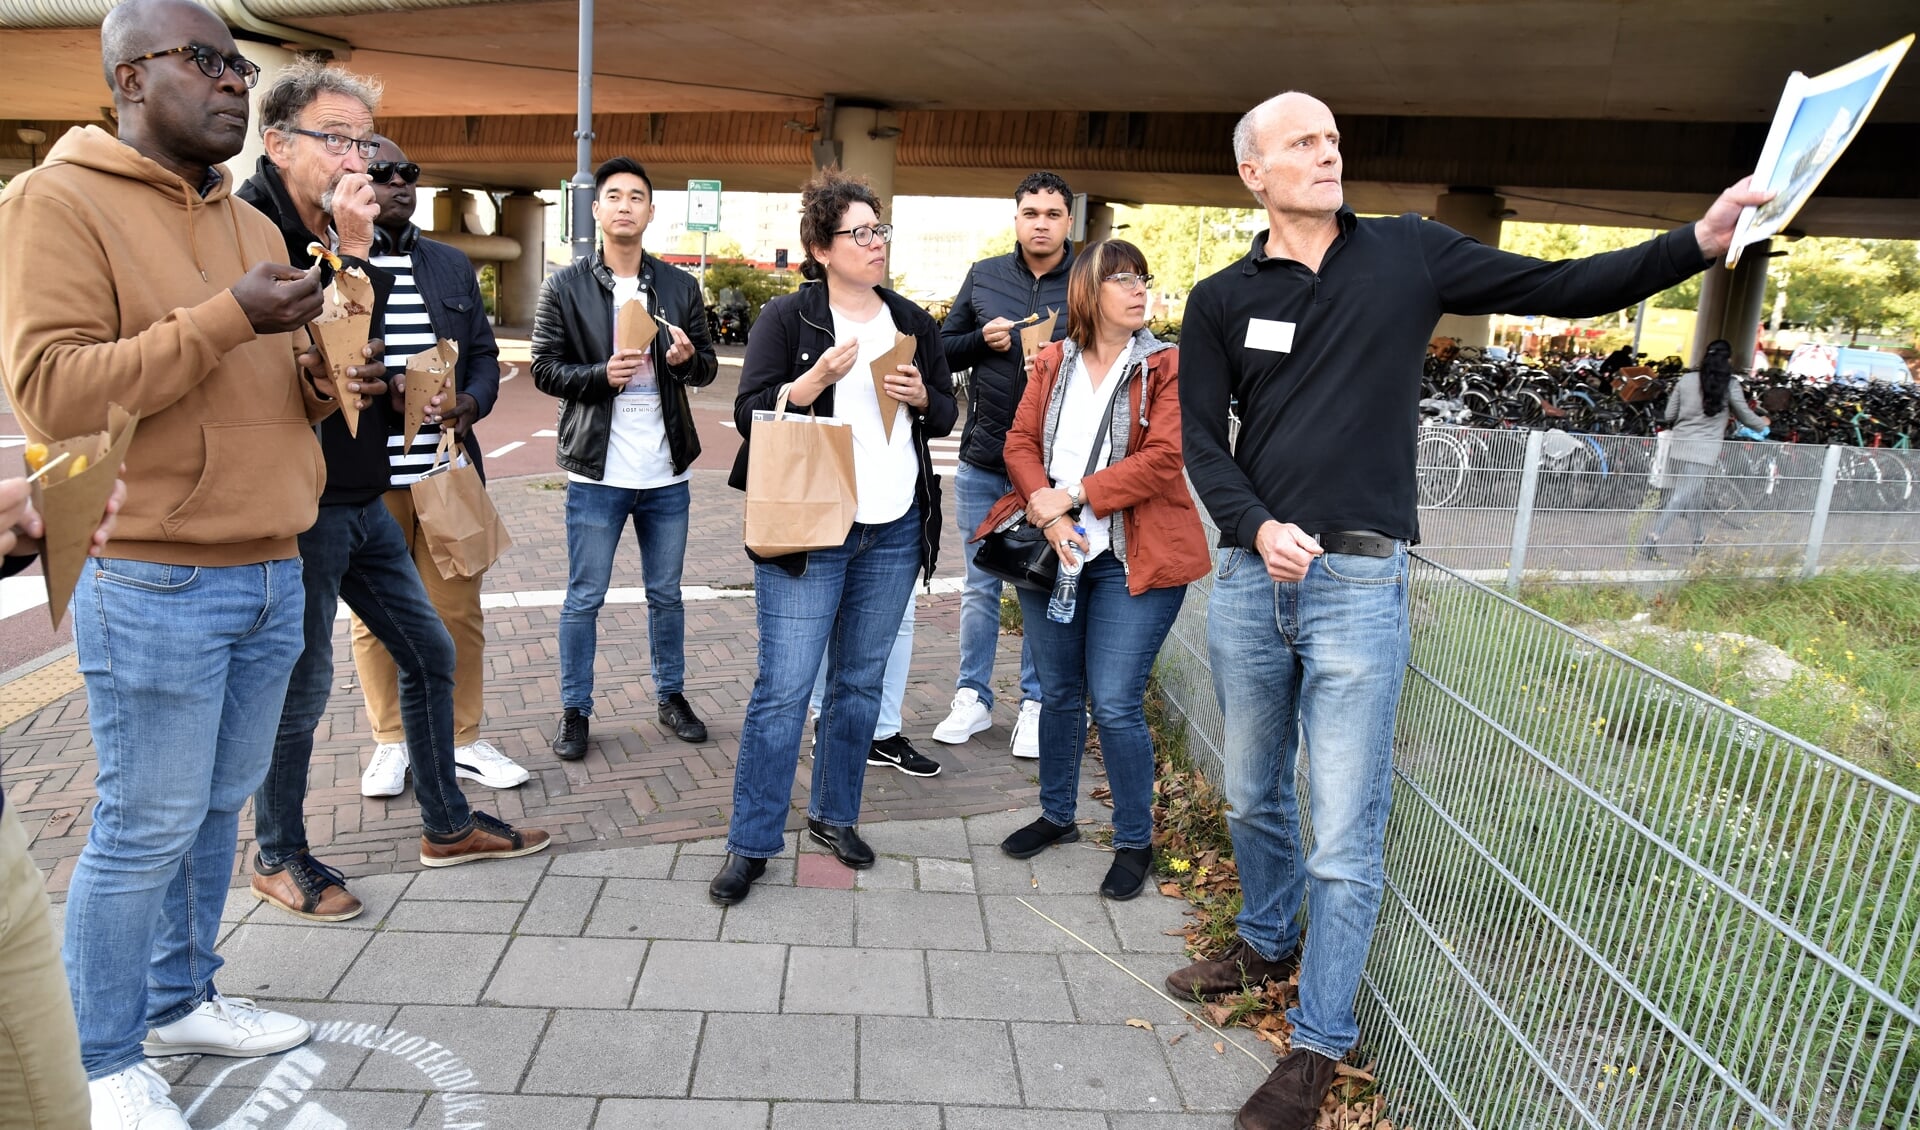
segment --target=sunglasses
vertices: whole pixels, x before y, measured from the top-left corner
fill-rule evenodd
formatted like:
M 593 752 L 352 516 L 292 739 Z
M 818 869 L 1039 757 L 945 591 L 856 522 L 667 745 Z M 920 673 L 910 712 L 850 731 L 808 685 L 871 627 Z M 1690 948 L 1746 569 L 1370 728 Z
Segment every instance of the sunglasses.
M 417 184 L 421 174 L 420 168 L 416 163 L 387 161 L 373 161 L 366 165 L 366 171 L 372 183 L 384 185 L 395 179 L 408 185 Z

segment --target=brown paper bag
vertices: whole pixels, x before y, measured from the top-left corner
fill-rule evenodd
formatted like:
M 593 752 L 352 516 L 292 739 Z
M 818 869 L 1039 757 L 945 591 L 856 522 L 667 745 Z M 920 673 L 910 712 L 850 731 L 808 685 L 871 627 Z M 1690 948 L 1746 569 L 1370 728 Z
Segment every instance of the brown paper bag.
M 885 375 L 894 373 L 899 366 L 913 363 L 917 339 L 912 335 L 897 332 L 895 345 L 889 352 L 871 363 L 870 371 L 886 435 L 890 439 L 899 401 L 886 392 L 884 384 Z
M 455 378 L 458 349 L 457 343 L 449 339 L 440 339 L 433 349 L 409 356 L 406 363 L 405 415 L 403 429 L 403 450 L 410 450 L 415 437 L 425 421 L 425 411 L 432 398 L 443 391 L 451 398 L 455 390 Z M 443 415 L 452 405 L 443 403 Z
M 840 546 L 849 535 L 857 507 L 857 488 L 851 427 L 827 417 L 792 418 L 786 416 L 786 394 L 782 391 L 773 413 L 756 413 L 749 452 L 744 531 L 745 546 L 763 558 Z
M 1020 340 L 1023 360 L 1029 360 L 1052 340 L 1054 329 L 1058 319 L 1058 310 L 1049 307 L 1047 317 L 1020 328 Z
M 478 577 L 512 546 L 511 537 L 490 498 L 476 468 L 469 462 L 453 466 L 452 457 L 459 449 L 459 442 L 451 431 L 445 431 L 437 451 L 435 468 L 409 486 L 417 518 L 435 565 L 445 580 Z
M 635 299 L 622 304 L 616 317 L 615 350 L 646 350 L 657 336 L 658 325 L 642 301 Z
M 349 267 L 336 273 L 325 290 L 322 314 L 310 325 L 310 331 L 329 368 L 343 417 L 350 433 L 356 436 L 360 411 L 355 397 L 347 389 L 347 368 L 367 364 L 363 351 L 369 340 L 376 295 L 372 282 L 361 268 Z
M 31 483 L 31 502 L 45 525 L 42 558 L 53 628 L 58 629 L 87 558 L 94 533 L 99 528 L 137 423 L 137 417 L 117 404 L 109 404 L 109 427 L 105 431 L 49 443 L 46 467 L 64 455 L 65 460 Z M 83 455 L 87 464 L 76 473 L 75 468 Z

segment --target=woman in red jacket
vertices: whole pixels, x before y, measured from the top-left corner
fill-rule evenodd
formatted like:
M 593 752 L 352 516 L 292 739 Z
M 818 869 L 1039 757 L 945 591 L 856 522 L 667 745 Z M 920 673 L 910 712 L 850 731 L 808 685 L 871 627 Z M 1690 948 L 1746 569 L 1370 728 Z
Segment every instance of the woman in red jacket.
M 1113 797 L 1115 859 L 1100 889 L 1108 898 L 1127 899 L 1139 894 L 1151 864 L 1153 751 L 1144 713 L 1144 688 L 1160 647 L 1181 606 L 1186 586 L 1209 568 L 1204 535 L 1183 476 L 1176 350 L 1144 329 L 1151 279 L 1142 252 L 1125 241 L 1107 241 L 1086 247 L 1075 260 L 1068 283 L 1068 337 L 1039 352 L 1004 449 L 1012 491 L 998 503 L 974 536 L 1005 526 L 1023 508 L 1028 521 L 1044 529 L 1066 569 L 1081 563 L 1072 609 L 1050 608 L 1049 594 L 1021 590 L 1023 618 L 1045 702 L 1039 729 L 1042 816 L 1003 841 L 1002 850 L 1018 859 L 1079 838 L 1073 819 L 1086 730 L 1082 703 L 1090 697 Z

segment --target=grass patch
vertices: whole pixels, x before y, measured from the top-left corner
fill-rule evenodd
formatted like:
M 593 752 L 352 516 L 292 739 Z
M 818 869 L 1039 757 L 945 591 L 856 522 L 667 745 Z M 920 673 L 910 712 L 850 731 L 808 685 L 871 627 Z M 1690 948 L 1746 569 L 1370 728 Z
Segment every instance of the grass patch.
M 1018 589 L 1011 585 L 1005 585 L 1000 600 L 1000 625 L 1003 632 L 1013 635 L 1024 635 L 1023 609 L 1018 598 Z

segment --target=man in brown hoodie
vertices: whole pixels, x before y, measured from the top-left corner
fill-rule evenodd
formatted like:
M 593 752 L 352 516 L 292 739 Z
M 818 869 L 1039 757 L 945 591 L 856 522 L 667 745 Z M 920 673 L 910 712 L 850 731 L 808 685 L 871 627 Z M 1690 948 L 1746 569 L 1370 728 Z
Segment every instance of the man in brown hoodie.
M 313 523 L 325 472 L 312 425 L 335 409 L 334 388 L 312 354 L 297 359 L 292 333 L 320 310 L 318 276 L 287 266 L 275 225 L 230 195 L 234 180 L 220 164 L 240 151 L 248 118 L 247 90 L 258 76 L 219 19 L 187 0 L 128 0 L 102 23 L 103 61 L 118 113 L 119 139 L 93 127 L 69 131 L 43 163 L 0 192 L 0 375 L 29 438 L 44 441 L 102 430 L 111 402 L 140 414 L 122 475 L 130 486 L 114 540 L 85 566 L 70 609 L 98 761 L 98 804 L 68 892 L 64 951 L 95 1127 L 186 1127 L 144 1054 L 271 1055 L 309 1036 L 307 1022 L 220 995 L 212 980 L 222 961 L 213 951 L 234 857 L 239 810 L 265 775 L 287 679 L 302 648 L 300 533 Z M 349 371 L 347 394 L 365 398 L 386 390 L 378 363 Z

